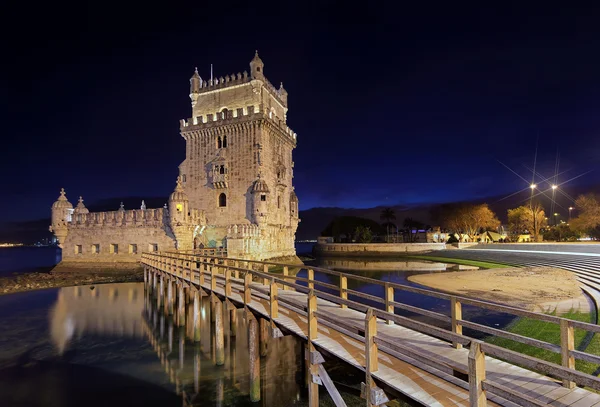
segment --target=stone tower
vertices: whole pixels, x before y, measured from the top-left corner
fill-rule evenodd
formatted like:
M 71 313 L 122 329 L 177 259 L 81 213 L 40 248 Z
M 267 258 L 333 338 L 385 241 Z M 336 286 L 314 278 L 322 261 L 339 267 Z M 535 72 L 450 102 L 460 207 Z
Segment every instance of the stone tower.
M 226 246 L 232 255 L 261 258 L 295 255 L 294 238 L 298 223 L 297 198 L 292 188 L 293 170 L 292 150 L 296 147 L 297 135 L 286 124 L 288 108 L 287 92 L 282 86 L 275 88 L 265 76 L 264 65 L 257 52 L 250 63 L 250 75 L 246 71 L 204 81 L 196 70 L 190 80 L 190 95 L 192 110 L 192 118 L 181 121 L 180 132 L 186 143 L 186 158 L 180 166 L 180 175 L 189 200 L 189 207 L 204 210 L 208 227 L 204 233 L 209 246 Z
M 56 237 L 59 243 L 59 247 L 63 248 L 68 232 L 68 224 L 71 220 L 73 209 L 72 205 L 68 200 L 64 188 L 62 188 L 59 197 L 53 204 L 51 210 L 51 225 L 49 229 Z

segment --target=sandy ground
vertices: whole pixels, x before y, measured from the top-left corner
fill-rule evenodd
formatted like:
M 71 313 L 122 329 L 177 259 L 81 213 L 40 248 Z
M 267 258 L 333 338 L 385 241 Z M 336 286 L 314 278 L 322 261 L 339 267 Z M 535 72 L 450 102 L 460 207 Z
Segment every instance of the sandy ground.
M 536 311 L 544 310 L 549 311 L 554 306 L 559 307 L 558 311 L 566 312 L 572 307 L 577 308 L 584 312 L 589 311 L 589 304 L 573 274 L 565 270 L 546 267 L 528 267 L 524 268 L 509 268 L 438 273 L 415 275 L 409 277 L 409 281 L 442 291 L 476 299 L 481 299 Z

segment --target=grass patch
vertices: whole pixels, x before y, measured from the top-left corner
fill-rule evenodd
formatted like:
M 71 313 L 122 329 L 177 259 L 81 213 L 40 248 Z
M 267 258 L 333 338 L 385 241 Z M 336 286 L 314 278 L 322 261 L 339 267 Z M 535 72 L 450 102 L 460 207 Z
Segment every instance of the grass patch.
M 551 343 L 560 346 L 560 328 L 558 324 L 526 318 L 519 318 L 508 330 L 509 332 Z M 505 348 L 560 365 L 561 361 L 560 354 L 554 352 L 529 345 L 513 341 L 509 339 L 494 337 L 489 337 L 485 341 L 491 344 L 497 345 Z M 596 324 L 594 313 L 584 313 L 572 310 L 567 313 L 560 316 L 569 319 Z M 592 374 L 600 367 L 596 364 L 580 360 L 576 360 L 576 369 L 579 371 Z M 600 340 L 599 335 L 594 335 L 585 351 L 592 354 L 598 355 L 600 351 Z M 575 348 L 581 351 L 580 346 L 586 337 L 587 331 L 579 329 L 574 329 L 575 341 Z M 556 315 L 553 311 L 550 315 Z
M 407 257 L 411 258 L 439 262 L 464 265 L 475 266 L 486 269 L 501 268 L 511 267 L 510 265 L 506 264 L 490 262 L 470 260 L 465 259 L 441 257 L 424 255 L 413 255 Z

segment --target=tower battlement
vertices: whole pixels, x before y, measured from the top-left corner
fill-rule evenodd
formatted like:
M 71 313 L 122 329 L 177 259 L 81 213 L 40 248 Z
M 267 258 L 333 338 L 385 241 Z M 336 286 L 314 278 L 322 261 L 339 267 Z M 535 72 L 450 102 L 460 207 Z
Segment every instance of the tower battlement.
M 214 127 L 217 127 L 260 119 L 266 120 L 274 125 L 296 142 L 297 138 L 297 134 L 279 118 L 271 116 L 260 111 L 256 106 L 251 105 L 244 108 L 238 108 L 234 110 L 229 110 L 225 112 L 218 112 L 194 117 L 187 120 L 180 120 L 180 131 L 185 139 L 184 133 L 196 130 L 202 130 Z
M 282 86 L 279 90 L 264 76 L 259 79 L 251 77 L 245 70 L 243 73 L 238 72 L 237 74 L 233 73 L 233 74 L 207 80 L 200 80 L 198 87 L 193 93 L 199 95 L 240 85 L 247 84 L 254 80 L 260 80 L 275 98 L 283 105 L 287 108 L 287 93 Z

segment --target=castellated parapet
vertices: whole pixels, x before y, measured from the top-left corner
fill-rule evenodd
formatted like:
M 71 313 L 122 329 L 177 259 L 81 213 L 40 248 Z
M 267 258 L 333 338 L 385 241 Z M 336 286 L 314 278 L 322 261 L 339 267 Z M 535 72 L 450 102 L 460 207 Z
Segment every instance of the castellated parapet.
M 295 256 L 294 240 L 298 222 L 298 199 L 292 186 L 294 166 L 291 153 L 297 144 L 298 136 L 287 124 L 288 94 L 282 85 L 277 89 L 266 79 L 263 62 L 257 52 L 249 64 L 251 71 L 203 80 L 196 69 L 190 80 L 191 118 L 180 121 L 180 133 L 186 142 L 185 160 L 180 164 L 177 183 L 166 208 L 125 210 L 89 214 L 81 199 L 75 210 L 63 192 L 53 206 L 52 229 L 63 248 L 63 258 L 88 261 L 92 259 L 128 259 L 137 260 L 142 251 L 167 250 L 188 250 L 204 247 L 225 247 L 231 257 L 255 259 Z

